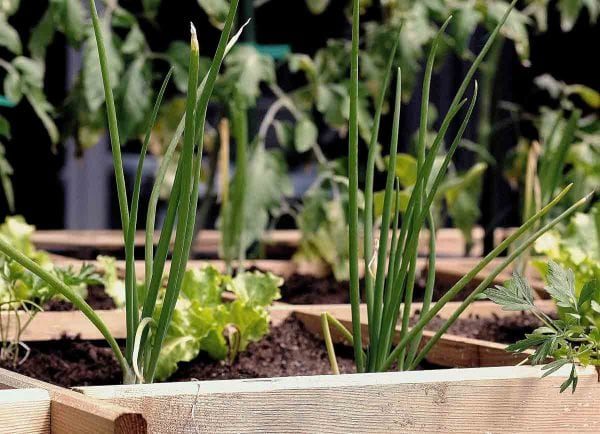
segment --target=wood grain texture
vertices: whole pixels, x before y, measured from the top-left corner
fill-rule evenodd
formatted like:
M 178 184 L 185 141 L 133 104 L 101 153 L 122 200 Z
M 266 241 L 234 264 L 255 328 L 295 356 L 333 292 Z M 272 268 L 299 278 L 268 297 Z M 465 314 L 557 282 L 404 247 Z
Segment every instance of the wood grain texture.
M 32 240 L 38 248 L 47 250 L 62 251 L 84 250 L 121 251 L 124 247 L 123 236 L 121 230 L 38 230 L 32 235 Z M 443 256 L 464 256 L 464 238 L 459 230 L 451 228 L 438 229 L 437 242 L 437 254 Z M 297 230 L 273 230 L 265 233 L 263 241 L 266 245 L 296 249 L 301 241 L 301 233 Z M 198 254 L 215 255 L 218 251 L 220 240 L 220 232 L 212 230 L 206 230 L 201 232 L 200 236 L 193 245 L 193 251 Z M 474 227 L 473 232 L 473 247 L 470 254 L 476 256 L 482 255 L 484 231 L 481 227 Z M 428 247 L 428 234 L 424 232 L 421 236 L 419 242 L 419 254 L 426 254 Z M 144 231 L 137 231 L 135 238 L 135 245 L 140 248 L 145 242 L 145 235 Z M 154 238 L 158 241 L 159 236 L 157 232 Z M 498 239 L 503 237 L 499 234 Z
M 18 390 L 0 390 L 0 434 L 50 434 L 51 399 L 49 393 L 42 389 L 22 389 Z
M 281 378 L 253 380 L 211 381 L 134 386 L 79 388 L 83 393 L 144 412 L 150 433 L 244 433 L 259 432 L 368 433 L 413 432 L 430 433 L 467 432 L 471 433 L 498 432 L 527 432 L 531 433 L 570 432 L 600 432 L 600 415 L 596 404 L 600 396 L 597 373 L 594 369 L 580 369 L 578 389 L 574 395 L 567 393 L 559 394 L 559 386 L 569 374 L 569 369 L 563 369 L 549 377 L 540 380 L 541 370 L 531 367 L 460 369 L 393 373 Z
M 55 312 L 47 311 L 38 313 L 22 334 L 21 340 L 25 342 L 58 340 L 64 335 L 75 337 L 76 336 L 86 340 L 99 340 L 103 339 L 102 335 L 80 311 Z M 317 315 L 326 311 L 337 317 L 342 316 L 349 320 L 350 305 L 288 305 L 284 303 L 275 303 L 271 308 L 271 318 L 275 325 L 282 321 L 293 312 L 310 313 Z M 122 309 L 114 310 L 100 310 L 96 312 L 102 318 L 115 338 L 122 339 L 126 338 L 125 313 Z M 478 301 L 469 306 L 462 316 L 467 317 L 471 315 L 475 315 L 486 318 L 506 316 L 515 314 L 511 312 L 503 311 L 498 305 L 488 301 Z M 461 304 L 457 302 L 449 302 L 439 313 L 439 317 L 446 318 Z M 539 300 L 535 304 L 547 313 L 555 312 L 554 304 L 548 300 Z M 17 321 L 12 320 L 9 325 L 8 336 L 14 336 Z M 12 314 L 5 312 L 0 312 L 1 324 L 9 323 L 5 317 Z M 413 313 L 421 309 L 421 303 L 413 303 L 412 308 Z M 28 315 L 20 312 L 20 321 L 24 324 Z M 366 319 L 366 306 L 362 305 L 362 317 Z
M 119 433 L 126 434 L 142 434 L 147 432 L 146 421 L 140 413 L 108 402 L 103 402 L 76 392 L 24 376 L 4 369 L 0 369 L 0 389 L 21 389 L 36 388 L 46 390 L 51 399 L 50 413 L 51 411 L 51 432 L 55 434 L 114 434 Z
M 257 268 L 266 272 L 270 272 L 284 278 L 287 278 L 296 273 L 301 274 L 309 274 L 318 277 L 324 277 L 329 275 L 330 271 L 321 265 L 312 263 L 298 263 L 288 260 L 273 260 L 265 259 L 263 260 L 248 260 L 244 261 L 244 269 Z M 98 272 L 103 272 L 103 266 L 98 261 L 92 260 L 83 260 L 60 255 L 52 254 L 51 257 L 54 264 L 61 267 L 71 266 L 78 268 L 85 264 L 90 264 L 94 266 Z M 226 263 L 221 260 L 189 260 L 186 268 L 201 268 L 209 265 L 214 267 L 221 272 L 226 272 Z M 136 275 L 138 279 L 143 279 L 145 275 L 145 265 L 143 260 L 135 260 Z M 125 274 L 125 261 L 117 259 L 116 264 L 118 274 L 123 278 Z M 165 273 L 169 273 L 171 261 L 166 261 L 165 268 Z
M 447 285 L 451 285 L 455 283 L 473 269 L 481 260 L 481 258 L 470 257 L 466 258 L 436 258 L 436 281 L 443 282 Z M 540 275 L 531 266 L 527 270 L 527 278 L 532 287 L 541 298 L 548 298 L 547 294 L 543 291 L 545 284 Z M 495 258 L 473 279 L 470 285 L 473 288 L 484 280 L 494 268 L 496 268 L 506 258 Z M 512 268 L 510 265 L 509 268 L 499 274 L 493 282 L 494 285 L 503 284 L 512 277 Z
M 515 354 L 505 351 L 506 345 L 498 343 L 452 335 L 444 334 L 429 352 L 425 359 L 431 363 L 445 367 L 458 367 L 462 368 L 481 367 L 513 366 L 523 360 L 527 354 Z M 314 334 L 322 337 L 322 330 L 319 311 L 305 311 L 299 310 L 295 315 L 303 322 L 306 328 Z M 328 311 L 350 330 L 352 322 L 350 307 L 345 306 L 342 308 Z M 363 306 L 361 317 L 363 341 L 363 345 L 368 345 L 368 329 L 366 321 L 366 307 Z M 333 341 L 337 343 L 346 343 L 343 336 L 334 328 L 330 328 Z M 421 348 L 434 336 L 435 332 L 424 330 L 420 346 Z M 400 336 L 400 329 L 398 325 L 393 338 L 393 342 L 398 343 Z

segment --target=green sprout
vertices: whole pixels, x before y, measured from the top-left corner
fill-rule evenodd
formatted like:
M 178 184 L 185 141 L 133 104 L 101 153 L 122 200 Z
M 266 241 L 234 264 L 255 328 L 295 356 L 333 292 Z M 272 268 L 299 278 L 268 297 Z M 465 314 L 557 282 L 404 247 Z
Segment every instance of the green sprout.
M 429 268 L 424 302 L 419 319 L 412 329 L 408 327 L 416 275 L 416 263 L 419 234 L 426 224 L 434 232 L 431 206 L 472 113 L 477 96 L 477 83 L 463 120 L 445 155 L 442 165 L 432 174 L 435 157 L 439 154 L 443 140 L 450 125 L 468 100 L 463 98 L 477 69 L 490 49 L 516 1 L 513 2 L 491 34 L 478 56 L 474 59 L 448 110 L 432 143 L 426 143 L 426 132 L 428 117 L 429 92 L 436 51 L 451 17 L 447 20 L 434 38 L 427 63 L 422 94 L 419 137 L 417 151 L 417 179 L 402 215 L 398 202 L 393 206 L 394 198 L 399 198 L 394 184 L 394 172 L 397 153 L 401 90 L 401 73 L 398 69 L 394 121 L 387 168 L 386 186 L 378 242 L 374 244 L 372 236 L 365 237 L 364 252 L 365 282 L 364 295 L 367 306 L 369 345 L 364 352 L 360 313 L 361 293 L 359 283 L 359 226 L 358 113 L 359 17 L 360 0 L 353 0 L 350 118 L 349 125 L 349 206 L 350 294 L 352 313 L 352 338 L 357 372 L 376 372 L 388 370 L 395 364 L 399 370 L 413 370 L 425 357 L 433 346 L 470 303 L 477 299 L 498 274 L 544 233 L 569 216 L 587 201 L 587 197 L 578 201 L 571 207 L 536 231 L 511 252 L 465 300 L 422 349 L 420 345 L 423 330 L 447 302 L 451 301 L 481 270 L 544 217 L 566 194 L 571 186 L 567 187 L 491 252 L 432 306 L 432 296 L 435 279 L 435 241 L 430 242 Z M 368 205 L 362 221 L 367 235 L 372 234 L 373 174 L 372 166 L 374 162 L 370 158 L 366 171 L 365 203 Z M 401 319 L 400 339 L 394 346 L 392 340 L 399 319 Z M 378 135 L 378 119 L 372 131 L 371 152 Z M 340 323 L 332 323 L 337 329 L 344 328 Z M 391 240 L 389 236 L 392 222 L 393 226 Z M 332 322 L 329 316 L 324 325 Z

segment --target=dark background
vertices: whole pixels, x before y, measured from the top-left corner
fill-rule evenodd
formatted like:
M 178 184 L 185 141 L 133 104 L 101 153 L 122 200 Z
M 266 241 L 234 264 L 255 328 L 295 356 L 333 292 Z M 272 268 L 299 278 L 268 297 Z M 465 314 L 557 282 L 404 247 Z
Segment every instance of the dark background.
M 533 113 L 547 98 L 533 86 L 533 78 L 546 72 L 568 83 L 580 83 L 600 90 L 600 69 L 597 61 L 600 26 L 590 25 L 587 13 L 583 12 L 573 30 L 567 34 L 561 32 L 555 6 L 550 5 L 549 28 L 545 34 L 530 34 L 532 67 L 526 68 L 521 65 L 511 43 L 505 44 L 501 65 L 497 78 L 497 91 L 493 101 L 512 101 Z M 45 131 L 28 104 L 23 102 L 13 109 L 0 109 L 11 124 L 13 140 L 6 144 L 8 161 L 13 165 L 15 172 L 13 179 L 16 202 L 16 213 L 24 215 L 27 221 L 41 228 L 62 228 L 65 224 L 65 195 L 61 172 L 65 159 L 65 151 L 60 147 L 53 153 Z M 330 38 L 349 37 L 350 27 L 343 11 L 347 0 L 334 0 L 322 15 L 314 16 L 306 9 L 305 0 L 273 0 L 255 11 L 255 28 L 257 42 L 263 44 L 289 44 L 293 52 L 313 53 Z M 209 24 L 206 16 L 194 1 L 177 1 L 177 7 L 163 3 L 158 20 L 159 26 L 146 28 L 153 48 L 164 49 L 172 39 L 186 40 L 190 16 L 198 24 L 202 55 L 208 55 L 214 50 L 219 33 Z M 488 228 L 498 225 L 513 225 L 517 223 L 518 195 L 509 188 L 498 169 L 491 168 L 487 176 L 482 205 L 483 217 L 481 224 Z M 64 39 L 57 37 L 47 53 L 46 90 L 49 100 L 57 106 L 64 99 L 67 82 L 67 53 Z M 466 70 L 465 64 L 454 57 L 446 63 L 434 79 L 432 90 L 432 102 L 441 109 L 445 107 Z M 418 122 L 419 89 L 415 89 L 415 98 L 403 109 L 401 143 L 407 143 Z M 491 151 L 501 167 L 503 158 L 516 141 L 515 129 L 510 127 L 494 134 Z M 22 8 L 11 21 L 17 29 L 31 29 L 39 19 L 43 8 Z M 326 132 L 320 138 L 328 156 L 343 155 L 346 150 L 346 141 Z M 279 84 L 286 90 L 301 84 L 301 79 L 282 68 L 278 69 Z M 458 153 L 455 164 L 460 167 L 469 167 L 474 157 L 464 150 Z M 258 104 L 257 117 L 269 107 L 270 100 L 267 94 Z M 485 39 L 485 32 L 478 32 L 470 43 L 479 48 Z M 117 213 L 112 212 L 107 225 L 118 228 Z M 113 184 L 98 187 L 112 191 L 113 209 L 117 201 Z M 139 0 L 120 1 L 126 7 L 139 7 Z M 508 114 L 496 108 L 495 121 L 505 119 Z M 476 126 L 473 120 L 466 137 L 473 139 Z M 6 205 L 2 199 L 0 206 L 0 216 L 7 215 Z M 386 134 L 390 122 L 384 122 L 382 134 Z M 378 14 L 375 7 L 369 14 Z M 303 161 L 291 161 L 297 165 Z

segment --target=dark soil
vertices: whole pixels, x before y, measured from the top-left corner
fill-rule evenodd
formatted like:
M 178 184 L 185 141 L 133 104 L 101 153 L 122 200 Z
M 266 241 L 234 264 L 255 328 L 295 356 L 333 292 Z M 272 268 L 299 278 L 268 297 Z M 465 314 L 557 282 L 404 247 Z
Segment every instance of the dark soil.
M 279 377 L 284 376 L 329 374 L 330 368 L 324 343 L 306 330 L 301 322 L 294 318 L 290 318 L 278 326 L 272 328 L 270 334 L 261 341 L 250 345 L 232 365 L 210 359 L 204 353 L 191 362 L 181 363 L 178 371 L 168 380 L 173 381 Z M 118 384 L 122 381 L 120 369 L 111 351 L 105 344 L 66 338 L 60 341 L 29 344 L 31 352 L 28 358 L 14 370 L 18 372 L 50 383 L 67 387 L 90 385 Z M 504 343 L 516 342 L 539 325 L 538 319 L 526 313 L 507 317 L 486 319 L 474 317 L 459 320 L 450 328 L 449 333 L 462 336 Z M 338 345 L 336 352 L 340 371 L 344 373 L 354 372 L 352 349 Z M 430 324 L 429 330 L 436 330 L 443 324 L 443 320 L 436 317 Z M 13 369 L 5 363 L 0 362 L 0 367 Z
M 270 334 L 260 342 L 251 344 L 245 352 L 231 365 L 224 362 L 215 361 L 202 354 L 194 361 L 180 364 L 180 368 L 169 381 L 181 381 L 213 379 L 262 378 L 284 376 L 330 374 L 330 368 L 325 347 L 322 341 L 306 330 L 301 322 L 294 318 L 290 318 L 278 326 L 272 328 Z M 31 352 L 28 358 L 14 370 L 20 373 L 54 384 L 66 387 L 94 385 L 120 384 L 122 380 L 120 369 L 110 349 L 100 343 L 65 338 L 60 341 L 48 343 L 30 343 Z M 349 373 L 354 372 L 352 350 L 346 347 L 338 347 L 336 351 L 340 372 Z M 0 362 L 0 367 L 13 368 Z
M 203 355 L 189 363 L 181 363 L 178 370 L 170 380 L 179 381 L 218 379 L 231 379 L 331 374 L 331 371 L 326 350 L 322 341 L 306 330 L 301 322 L 294 318 L 289 318 L 280 325 L 272 329 L 270 334 L 261 341 L 250 345 L 246 351 L 240 355 L 234 364 L 230 365 L 224 362 L 216 362 Z M 342 373 L 349 373 L 354 372 L 354 366 L 352 350 L 346 347 L 337 347 L 336 352 L 339 368 Z
M 0 360 L 0 366 L 34 378 L 64 387 L 119 384 L 123 381 L 120 368 L 109 347 L 100 343 L 70 339 L 66 337 L 59 341 L 32 343 L 28 343 L 31 350 L 30 356 L 15 369 Z
M 495 316 L 492 318 L 481 318 L 477 316 L 471 316 L 467 318 L 456 321 L 449 329 L 447 333 L 460 336 L 508 344 L 513 343 L 524 338 L 526 333 L 531 333 L 533 330 L 542 325 L 538 318 L 531 314 L 527 313 L 514 313 L 516 314 L 504 317 Z M 446 322 L 441 317 L 435 317 L 429 324 L 427 330 L 436 331 Z M 418 317 L 414 316 L 411 320 L 411 324 L 417 323 Z
M 88 286 L 88 295 L 86 299 L 87 303 L 95 310 L 108 310 L 117 308 L 114 301 L 104 290 L 104 287 L 100 286 Z M 55 298 L 46 303 L 43 307 L 45 311 L 72 311 L 76 309 L 69 301 L 59 298 Z
M 281 289 L 281 301 L 292 304 L 342 304 L 349 303 L 349 284 L 347 281 L 337 282 L 333 276 L 321 277 L 316 277 L 311 275 L 299 274 L 294 274 L 286 279 Z M 419 302 L 423 300 L 425 280 L 420 277 L 415 283 L 414 296 L 412 301 Z M 443 282 L 434 287 L 433 300 L 437 300 L 443 296 L 451 286 Z M 466 288 L 458 294 L 454 301 L 463 301 L 470 293 L 473 288 Z M 361 289 L 364 283 L 361 280 Z

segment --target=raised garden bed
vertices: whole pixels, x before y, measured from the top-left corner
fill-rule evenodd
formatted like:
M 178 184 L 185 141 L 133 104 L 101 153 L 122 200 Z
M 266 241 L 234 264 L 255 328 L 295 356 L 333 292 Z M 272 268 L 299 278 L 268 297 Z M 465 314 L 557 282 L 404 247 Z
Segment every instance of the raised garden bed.
M 550 377 L 540 380 L 541 370 L 530 367 L 513 367 L 523 358 L 505 352 L 504 344 L 447 334 L 429 355 L 423 372 L 411 372 L 333 376 L 329 375 L 305 376 L 326 373 L 327 363 L 322 341 L 310 336 L 319 336 L 321 329 L 319 314 L 326 310 L 347 325 L 350 321 L 350 308 L 345 305 L 297 306 L 276 305 L 271 312 L 273 327 L 270 339 L 277 345 L 287 346 L 279 354 L 290 352 L 289 359 L 268 359 L 275 356 L 269 342 L 254 344 L 247 352 L 263 351 L 254 358 L 250 355 L 236 362 L 237 367 L 248 368 L 248 363 L 261 359 L 268 370 L 276 375 L 303 374 L 299 377 L 253 379 L 250 370 L 229 368 L 203 359 L 198 361 L 202 371 L 192 369 L 192 363 L 182 367 L 178 382 L 203 371 L 201 378 L 244 378 L 224 381 L 194 381 L 148 385 L 77 387 L 80 394 L 8 371 L 0 370 L 0 388 L 42 388 L 33 394 L 44 399 L 32 400 L 40 414 L 40 433 L 50 425 L 52 432 L 145 432 L 162 433 L 191 432 L 244 432 L 258 430 L 316 432 L 373 432 L 384 426 L 387 431 L 410 431 L 441 432 L 471 430 L 475 432 L 489 429 L 576 432 L 594 432 L 600 422 L 600 418 L 590 405 L 600 392 L 596 370 L 590 369 L 580 370 L 577 392 L 573 395 L 557 393 L 559 386 L 569 374 L 568 369 L 562 369 Z M 70 312 L 43 312 L 38 315 L 23 338 L 34 347 L 40 342 L 59 339 L 65 334 L 78 334 L 83 341 L 101 339 L 98 333 L 78 311 Z M 491 320 L 500 323 L 516 314 L 503 311 L 490 302 L 476 302 L 462 316 L 473 322 Z M 101 313 L 117 338 L 124 336 L 122 311 L 110 311 Z M 282 366 L 296 359 L 296 353 L 309 350 L 308 357 L 321 360 L 305 370 L 298 366 L 285 370 Z M 352 372 L 351 355 L 338 350 L 341 371 Z M 48 423 L 48 411 L 43 412 L 45 390 L 52 402 Z M 582 418 L 559 417 L 563 412 L 577 409 Z M 449 315 L 457 304 L 449 304 L 440 313 L 441 317 Z M 550 312 L 553 307 L 548 301 L 538 301 L 540 307 Z M 334 332 L 332 338 L 343 346 L 343 338 Z M 310 342 L 301 344 L 289 340 L 289 336 Z M 477 369 L 434 369 L 445 366 Z M 0 395 L 0 414 L 5 403 Z M 433 334 L 425 331 L 424 341 Z M 545 417 L 533 417 L 542 411 Z

